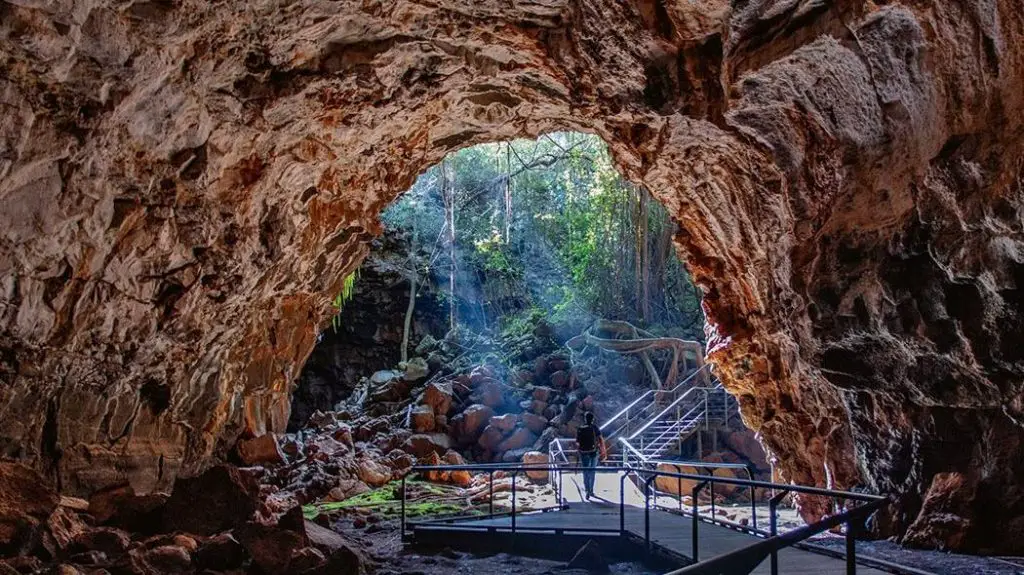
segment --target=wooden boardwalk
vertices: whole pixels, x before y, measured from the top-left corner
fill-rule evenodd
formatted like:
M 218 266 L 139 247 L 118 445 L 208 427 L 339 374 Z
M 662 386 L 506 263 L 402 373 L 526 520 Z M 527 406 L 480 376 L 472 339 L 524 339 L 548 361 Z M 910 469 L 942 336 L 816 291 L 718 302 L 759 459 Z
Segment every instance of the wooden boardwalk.
M 516 516 L 516 528 L 539 529 L 558 529 L 579 534 L 601 530 L 617 530 L 621 522 L 618 502 L 592 502 L 588 503 L 571 503 L 568 510 L 541 513 L 523 514 Z M 651 541 L 680 555 L 691 556 L 692 519 L 663 511 L 651 510 Z M 843 560 L 799 549 L 789 548 L 779 551 L 779 574 L 829 574 L 844 575 L 847 569 Z M 758 539 L 748 534 L 711 523 L 702 523 L 699 528 L 699 559 L 706 560 L 754 543 Z M 643 539 L 645 533 L 643 508 L 625 506 L 625 529 Z M 462 521 L 452 526 L 467 525 L 494 527 L 500 531 L 511 530 L 511 517 Z M 859 565 L 857 571 L 866 575 L 881 575 L 885 572 Z M 759 575 L 771 573 L 767 559 L 752 572 Z

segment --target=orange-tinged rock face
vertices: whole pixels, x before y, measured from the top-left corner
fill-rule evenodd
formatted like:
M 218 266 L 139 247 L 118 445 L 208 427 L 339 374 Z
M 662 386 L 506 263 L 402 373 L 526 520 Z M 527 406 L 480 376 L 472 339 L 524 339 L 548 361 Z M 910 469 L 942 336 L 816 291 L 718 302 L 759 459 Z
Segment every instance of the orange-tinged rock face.
M 758 431 L 781 480 L 892 492 L 897 503 L 878 525 L 897 534 L 911 528 L 936 473 L 960 472 L 966 481 L 925 508 L 936 515 L 969 496 L 987 520 L 962 523 L 963 537 L 943 537 L 965 548 L 1019 550 L 1019 539 L 987 530 L 1019 519 L 1022 464 L 1024 298 L 1020 232 L 1024 19 L 1015 0 L 889 4 L 847 1 L 805 10 L 789 2 L 666 2 L 663 10 L 616 0 L 553 1 L 510 6 L 495 0 L 443 0 L 438 4 L 349 2 L 279 6 L 274 2 L 210 5 L 200 0 L 145 6 L 69 0 L 58 7 L 0 3 L 0 452 L 34 464 L 72 494 L 129 481 L 141 492 L 168 488 L 176 475 L 195 473 L 242 435 L 281 430 L 287 421 L 289 391 L 345 277 L 365 256 L 382 208 L 448 152 L 472 144 L 565 129 L 593 131 L 608 141 L 624 174 L 649 188 L 682 226 L 675 245 L 704 291 L 713 361 L 725 385 L 739 397 L 745 422 Z

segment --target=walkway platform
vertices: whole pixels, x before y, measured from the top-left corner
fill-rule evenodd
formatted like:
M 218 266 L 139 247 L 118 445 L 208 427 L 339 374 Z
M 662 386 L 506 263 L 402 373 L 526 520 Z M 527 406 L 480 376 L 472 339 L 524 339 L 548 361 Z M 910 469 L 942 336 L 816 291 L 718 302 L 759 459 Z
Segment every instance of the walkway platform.
M 523 536 L 542 534 L 548 538 L 568 537 L 577 543 L 584 542 L 589 537 L 618 536 L 621 518 L 618 503 L 606 502 L 570 503 L 566 510 L 516 515 L 516 530 Z M 650 516 L 651 541 L 663 555 L 678 556 L 688 559 L 691 552 L 692 530 L 692 518 L 660 510 L 652 510 Z M 843 575 L 847 572 L 845 561 L 813 552 L 787 547 L 778 553 L 779 574 L 797 574 Z M 698 548 L 701 560 L 708 559 L 739 549 L 758 540 L 752 535 L 712 523 L 701 523 Z M 414 537 L 428 534 L 424 529 L 436 532 L 443 531 L 450 534 L 484 530 L 508 537 L 512 530 L 511 517 L 461 520 L 447 525 L 433 524 L 413 527 Z M 625 510 L 625 528 L 642 547 L 645 530 L 645 514 L 642 508 L 627 506 Z M 752 573 L 769 575 L 770 569 L 767 559 Z M 886 572 L 862 566 L 856 571 L 870 575 L 881 575 Z M 455 547 L 460 537 L 449 537 L 449 545 Z M 570 547 L 569 555 L 579 547 Z
M 654 570 L 697 572 L 706 574 L 739 573 L 772 574 L 770 552 L 776 549 L 778 574 L 879 575 L 889 572 L 878 569 L 884 561 L 857 561 L 855 540 L 850 534 L 855 522 L 862 522 L 886 501 L 880 496 L 705 475 L 683 474 L 650 469 L 640 470 L 626 466 L 605 466 L 597 468 L 596 497 L 587 501 L 582 496 L 581 466 L 524 466 L 497 468 L 482 466 L 462 466 L 469 470 L 489 471 L 492 482 L 496 471 L 522 476 L 529 471 L 546 470 L 554 492 L 548 503 L 534 497 L 529 504 L 533 511 L 515 506 L 515 480 L 511 481 L 512 501 L 484 516 L 441 517 L 406 522 L 403 511 L 403 538 L 419 545 L 449 547 L 472 551 L 502 551 L 568 561 L 589 539 L 597 542 L 603 556 L 611 562 L 641 561 Z M 645 497 L 636 483 L 651 488 L 659 476 L 694 482 L 693 497 L 697 497 L 704 488 L 719 483 L 737 487 L 775 490 L 768 506 L 773 509 L 789 493 L 798 492 L 845 501 L 846 510 L 770 538 L 743 526 L 710 519 L 713 515 L 699 511 L 697 523 L 687 510 L 659 506 L 658 497 Z M 838 526 L 845 526 L 847 555 L 838 557 L 810 550 L 808 538 Z M 443 466 L 421 466 L 418 471 L 449 470 L 463 467 Z M 697 558 L 693 550 L 696 527 Z

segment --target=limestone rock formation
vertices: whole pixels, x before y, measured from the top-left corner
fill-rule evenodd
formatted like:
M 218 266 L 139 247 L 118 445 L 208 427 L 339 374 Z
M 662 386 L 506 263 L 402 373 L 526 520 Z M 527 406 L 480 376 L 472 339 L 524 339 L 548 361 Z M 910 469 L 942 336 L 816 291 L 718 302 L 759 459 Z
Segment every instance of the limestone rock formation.
M 379 212 L 424 169 L 460 146 L 563 129 L 594 131 L 608 141 L 624 174 L 650 188 L 683 227 L 675 242 L 705 294 L 711 357 L 785 480 L 848 487 L 863 484 L 896 500 L 878 529 L 896 534 L 931 524 L 927 516 L 956 511 L 961 533 L 941 536 L 963 549 L 1021 551 L 1024 482 L 1024 265 L 1021 210 L 1024 205 L 1024 17 L 1018 0 L 897 2 L 543 0 L 510 4 L 496 0 L 243 2 L 66 0 L 51 3 L 3 0 L 0 14 L 0 453 L 32 464 L 67 493 L 83 493 L 128 481 L 139 494 L 169 487 L 176 476 L 196 474 L 244 437 L 285 429 L 290 391 L 345 278 L 366 255 Z M 946 493 L 923 498 L 941 473 Z

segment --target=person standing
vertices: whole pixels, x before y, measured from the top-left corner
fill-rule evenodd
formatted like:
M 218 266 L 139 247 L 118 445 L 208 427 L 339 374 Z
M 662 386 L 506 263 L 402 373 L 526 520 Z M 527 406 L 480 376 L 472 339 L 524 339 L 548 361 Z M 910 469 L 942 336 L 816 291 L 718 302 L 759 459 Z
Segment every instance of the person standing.
M 580 456 L 580 462 L 583 469 L 584 486 L 587 500 L 594 496 L 594 487 L 596 476 L 596 469 L 599 451 L 602 459 L 607 459 L 607 451 L 600 428 L 595 423 L 595 415 L 591 412 L 586 412 L 584 416 L 584 425 L 577 429 L 577 443 Z

